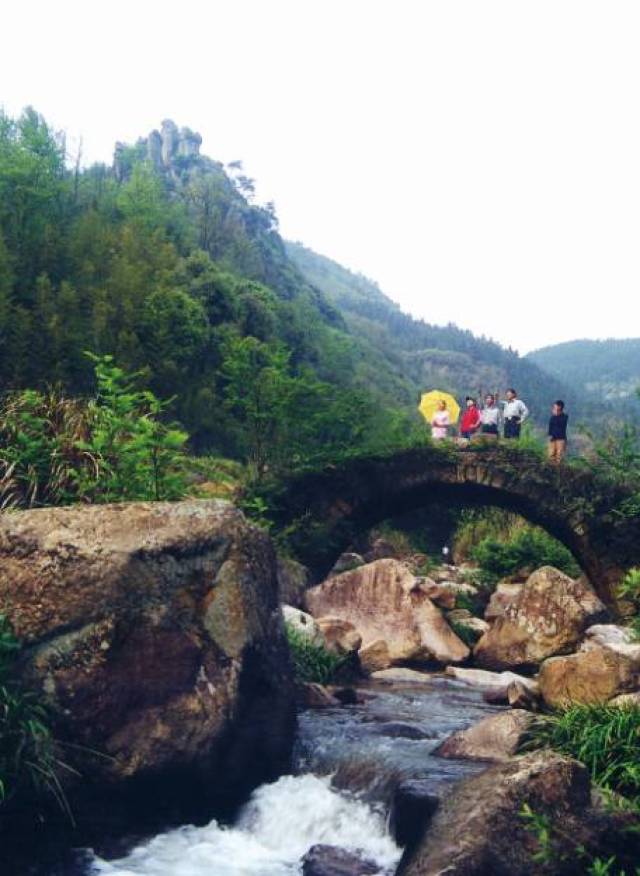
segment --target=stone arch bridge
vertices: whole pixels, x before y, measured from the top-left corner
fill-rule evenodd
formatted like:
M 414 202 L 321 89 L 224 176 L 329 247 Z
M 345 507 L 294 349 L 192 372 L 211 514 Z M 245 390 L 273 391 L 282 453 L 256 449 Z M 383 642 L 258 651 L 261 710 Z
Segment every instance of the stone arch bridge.
M 568 547 L 602 599 L 612 605 L 616 583 L 629 568 L 640 563 L 640 516 L 628 517 L 620 512 L 631 493 L 622 485 L 614 485 L 586 466 L 566 465 L 555 467 L 539 459 L 534 453 L 503 445 L 499 447 L 461 450 L 428 446 L 386 455 L 359 457 L 314 471 L 300 473 L 271 486 L 268 499 L 275 509 L 276 526 L 284 533 L 300 559 L 319 577 L 327 572 L 338 553 L 347 547 L 359 533 L 387 518 L 424 507 L 435 501 L 449 500 L 471 505 L 492 505 L 512 510 L 548 531 Z

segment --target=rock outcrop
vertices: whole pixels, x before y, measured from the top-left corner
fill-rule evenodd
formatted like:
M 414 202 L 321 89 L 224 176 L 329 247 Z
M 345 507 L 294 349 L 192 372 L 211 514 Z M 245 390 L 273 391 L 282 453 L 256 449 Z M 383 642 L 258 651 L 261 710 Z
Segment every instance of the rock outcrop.
M 498 670 L 514 668 L 534 669 L 547 657 L 571 652 L 579 642 L 587 627 L 606 617 L 606 609 L 595 594 L 583 580 L 573 580 L 552 567 L 542 567 L 531 575 L 515 598 L 503 605 L 503 614 L 499 615 L 474 647 L 474 658 L 478 665 L 489 669 Z
M 287 767 L 295 723 L 293 682 L 277 597 L 276 555 L 267 534 L 249 524 L 235 507 L 218 500 L 196 500 L 177 503 L 147 503 L 43 509 L 4 515 L 0 519 L 0 603 L 24 646 L 22 672 L 25 683 L 39 694 L 50 709 L 57 738 L 74 746 L 65 748 L 65 759 L 80 771 L 80 788 L 92 787 L 94 796 L 113 789 L 153 786 L 166 789 L 159 797 L 177 804 L 183 789 L 186 799 L 230 802 Z
M 492 715 L 465 729 L 454 733 L 440 744 L 434 753 L 440 757 L 501 762 L 516 754 L 523 742 L 527 731 L 535 718 L 530 712 L 520 709 L 514 709 L 496 715 Z
M 540 689 L 543 699 L 549 706 L 559 707 L 574 703 L 604 703 L 620 694 L 640 690 L 640 644 L 632 642 L 629 631 L 614 625 L 597 625 L 588 629 L 584 641 L 576 653 L 548 659 L 542 664 L 539 675 Z
M 403 563 L 392 559 L 382 559 L 328 579 L 320 585 L 307 591 L 306 604 L 311 614 L 317 617 L 329 615 L 350 621 L 362 636 L 364 649 L 373 642 L 380 640 L 386 642 L 391 663 L 395 664 L 407 661 L 436 661 L 440 663 L 460 663 L 468 657 L 469 649 L 453 632 L 439 610 L 430 599 L 420 579 L 415 577 Z
M 581 869 L 580 855 L 606 858 L 618 853 L 621 866 L 633 864 L 640 850 L 637 837 L 624 832 L 629 817 L 612 814 L 592 803 L 588 769 L 578 762 L 552 752 L 545 751 L 528 754 L 491 767 L 481 774 L 456 786 L 450 795 L 443 800 L 421 840 L 406 852 L 397 872 L 399 876 L 513 876 L 566 876 L 587 870 L 588 863 Z M 534 830 L 530 829 L 522 813 L 525 804 L 533 813 L 546 816 L 550 825 L 550 861 L 539 860 L 540 847 Z

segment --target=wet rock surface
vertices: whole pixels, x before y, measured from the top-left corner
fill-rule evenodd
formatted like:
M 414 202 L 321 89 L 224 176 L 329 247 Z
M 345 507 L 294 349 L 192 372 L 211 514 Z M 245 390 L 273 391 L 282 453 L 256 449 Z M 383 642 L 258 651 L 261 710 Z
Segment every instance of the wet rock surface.
M 303 876 L 372 876 L 380 873 L 380 868 L 376 863 L 366 860 L 355 854 L 333 846 L 323 845 L 316 845 L 309 850 L 302 860 L 302 870 Z

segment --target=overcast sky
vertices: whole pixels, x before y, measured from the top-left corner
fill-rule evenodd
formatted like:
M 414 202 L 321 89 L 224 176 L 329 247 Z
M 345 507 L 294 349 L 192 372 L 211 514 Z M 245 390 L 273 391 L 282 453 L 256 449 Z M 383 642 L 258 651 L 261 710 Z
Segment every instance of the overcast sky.
M 202 152 L 222 161 L 241 159 L 257 183 L 260 201 L 275 200 L 282 233 L 372 278 L 407 311 L 435 323 L 453 322 L 523 351 L 575 337 L 638 336 L 640 269 L 640 3 L 621 0 L 436 0 L 185 0 L 171 4 L 137 0 L 25 1 L 3 8 L 0 62 L 0 106 L 13 115 L 29 103 L 69 134 L 71 144 L 82 136 L 84 161 L 111 161 L 114 140 L 134 141 L 168 117 L 203 134 Z

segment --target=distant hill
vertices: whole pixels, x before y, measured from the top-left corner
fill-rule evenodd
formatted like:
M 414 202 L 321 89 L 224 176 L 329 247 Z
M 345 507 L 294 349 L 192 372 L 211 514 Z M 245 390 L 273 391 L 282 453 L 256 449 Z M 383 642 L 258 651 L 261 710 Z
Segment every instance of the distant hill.
M 531 352 L 526 358 L 556 378 L 579 389 L 595 399 L 618 403 L 633 397 L 640 386 L 640 339 L 577 340 L 547 347 Z
M 542 425 L 547 420 L 551 401 L 562 395 L 580 417 L 587 416 L 587 408 L 563 381 L 541 369 L 535 362 L 484 337 L 479 337 L 452 324 L 443 327 L 430 324 L 407 315 L 371 280 L 346 268 L 298 243 L 286 242 L 286 251 L 308 282 L 322 292 L 341 314 L 352 334 L 358 340 L 364 357 L 369 357 L 372 364 L 371 380 L 378 381 L 386 368 L 407 382 L 415 401 L 424 389 L 436 387 L 452 392 L 459 397 L 469 394 L 483 394 L 489 391 L 503 391 L 513 384 L 531 408 L 535 420 Z

